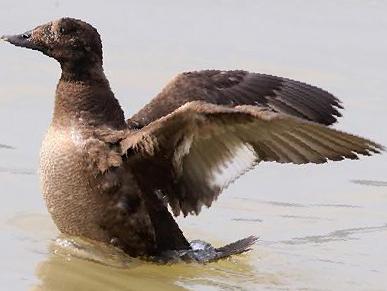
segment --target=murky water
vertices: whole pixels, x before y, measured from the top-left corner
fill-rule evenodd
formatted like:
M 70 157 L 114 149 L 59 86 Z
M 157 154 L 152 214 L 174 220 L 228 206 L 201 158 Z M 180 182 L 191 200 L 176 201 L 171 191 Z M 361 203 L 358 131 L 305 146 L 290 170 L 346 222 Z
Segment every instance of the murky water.
M 55 62 L 35 52 L 16 48 L 0 43 L 0 196 L 0 290 L 296 290 L 387 290 L 387 155 L 316 166 L 287 166 L 268 163 L 247 174 L 225 192 L 210 210 L 206 210 L 198 217 L 179 219 L 180 225 L 190 239 L 203 239 L 218 246 L 252 234 L 259 236 L 260 240 L 250 253 L 224 261 L 205 265 L 185 264 L 162 266 L 134 260 L 122 261 L 112 254 L 96 246 L 88 251 L 91 256 L 74 256 L 63 241 L 55 242 L 59 234 L 46 212 L 40 193 L 36 171 L 40 141 L 49 122 L 53 103 L 53 94 L 60 69 Z M 243 69 L 291 77 L 326 88 L 342 99 L 346 109 L 337 127 L 368 137 L 387 145 L 386 89 L 387 79 L 387 3 L 383 1 L 256 1 L 159 1 L 115 1 L 108 5 L 106 1 L 45 1 L 26 2 L 2 0 L 0 4 L 0 33 L 22 32 L 36 25 L 61 16 L 70 16 L 84 19 L 96 25 L 103 36 L 105 56 L 105 69 L 114 90 L 128 116 L 140 108 L 175 74 L 182 71 L 202 68 Z M 104 263 L 94 261 L 93 256 L 101 259 Z

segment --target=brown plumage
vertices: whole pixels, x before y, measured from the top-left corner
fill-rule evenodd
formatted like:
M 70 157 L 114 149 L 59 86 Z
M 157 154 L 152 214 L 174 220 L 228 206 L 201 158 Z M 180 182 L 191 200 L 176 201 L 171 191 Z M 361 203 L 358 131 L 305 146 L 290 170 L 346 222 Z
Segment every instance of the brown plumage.
M 114 244 L 133 256 L 157 256 L 169 250 L 186 251 L 190 246 L 168 210 L 168 203 L 176 215 L 198 214 L 203 205 L 209 207 L 221 192 L 241 175 L 262 161 L 302 164 L 307 163 L 323 163 L 329 160 L 357 159 L 359 155 L 377 153 L 383 148 L 372 141 L 326 127 L 342 115 L 337 111 L 342 108 L 338 99 L 322 89 L 289 79 L 243 71 L 226 71 L 210 70 L 180 74 L 163 89 L 161 93 L 135 115 L 126 121 L 122 109 L 112 93 L 102 67 L 102 48 L 99 34 L 92 26 L 79 20 L 62 18 L 20 35 L 1 37 L 15 45 L 40 51 L 60 62 L 62 73 L 56 92 L 54 115 L 41 149 L 41 177 L 43 193 L 49 211 L 61 232 Z M 248 250 L 255 241 L 254 236 L 216 250 L 218 258 Z

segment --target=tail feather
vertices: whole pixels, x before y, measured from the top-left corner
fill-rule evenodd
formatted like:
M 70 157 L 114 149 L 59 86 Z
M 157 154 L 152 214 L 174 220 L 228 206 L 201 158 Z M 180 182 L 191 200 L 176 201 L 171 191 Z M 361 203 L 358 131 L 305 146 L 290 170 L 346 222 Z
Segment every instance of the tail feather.
M 214 260 L 222 259 L 230 256 L 243 253 L 251 250 L 251 247 L 257 242 L 258 238 L 255 236 L 250 236 L 245 238 L 244 238 L 219 248 L 216 248 L 217 255 L 215 259 Z
M 243 253 L 249 251 L 258 238 L 254 236 L 250 236 L 218 248 L 214 248 L 211 244 L 200 240 L 195 240 L 190 242 L 190 248 L 185 250 L 173 250 L 165 251 L 159 256 L 151 258 L 153 261 L 161 263 L 172 263 L 181 261 L 190 262 L 206 263 L 215 261 L 235 255 Z

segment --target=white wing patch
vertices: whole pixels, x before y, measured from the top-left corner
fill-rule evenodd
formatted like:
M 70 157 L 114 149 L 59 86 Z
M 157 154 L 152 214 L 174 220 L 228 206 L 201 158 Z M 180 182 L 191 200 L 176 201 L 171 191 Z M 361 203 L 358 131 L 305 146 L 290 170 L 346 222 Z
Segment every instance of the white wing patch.
M 211 170 L 208 183 L 211 188 L 218 188 L 222 189 L 226 187 L 230 184 L 236 179 L 254 166 L 258 162 L 258 158 L 254 150 L 251 145 L 242 143 L 237 147 L 233 149 L 235 150 L 231 153 L 232 155 L 227 160 L 219 161 L 220 163 L 213 168 Z
M 193 134 L 186 136 L 183 140 L 176 148 L 173 157 L 173 161 L 174 169 L 175 167 L 177 173 L 182 174 L 183 170 L 182 159 L 189 153 L 193 140 Z

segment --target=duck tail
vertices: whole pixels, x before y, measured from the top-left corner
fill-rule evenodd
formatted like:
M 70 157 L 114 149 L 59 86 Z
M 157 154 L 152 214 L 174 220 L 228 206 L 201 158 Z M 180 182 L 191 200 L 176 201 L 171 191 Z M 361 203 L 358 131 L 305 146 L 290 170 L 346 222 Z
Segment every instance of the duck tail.
M 219 248 L 216 248 L 217 255 L 215 259 L 213 260 L 217 260 L 225 258 L 230 256 L 239 254 L 244 253 L 251 250 L 251 247 L 257 242 L 258 238 L 258 237 L 254 236 L 251 236 L 244 238 Z

